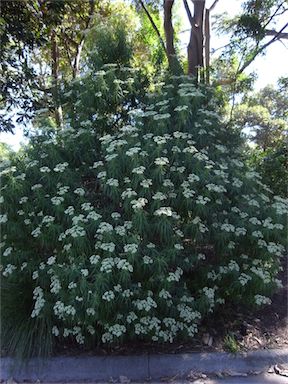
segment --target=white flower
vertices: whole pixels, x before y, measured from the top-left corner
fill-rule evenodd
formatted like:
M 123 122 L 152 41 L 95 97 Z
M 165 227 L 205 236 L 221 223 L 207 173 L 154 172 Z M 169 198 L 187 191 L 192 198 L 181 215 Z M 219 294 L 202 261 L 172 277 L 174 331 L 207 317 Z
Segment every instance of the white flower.
M 202 290 L 209 300 L 213 302 L 214 300 L 215 293 L 214 289 L 206 287 L 205 286 Z
M 141 151 L 141 148 L 139 147 L 134 147 L 130 148 L 130 149 L 126 151 L 126 155 L 130 157 L 134 156 L 136 154 Z
M 145 198 L 139 198 L 136 200 L 132 200 L 131 203 L 132 207 L 134 210 L 141 209 L 148 203 L 148 200 Z
M 103 161 L 96 161 L 98 162 L 94 162 L 92 168 L 96 168 L 100 166 L 103 166 L 104 165 Z
M 145 188 L 149 188 L 152 184 L 152 180 L 150 179 L 145 179 L 141 181 L 140 184 L 141 186 Z
M 150 257 L 146 255 L 144 257 L 143 255 L 143 260 L 144 264 L 148 265 L 153 263 L 153 259 Z
M 100 271 L 103 272 L 107 273 L 111 273 L 112 271 L 112 269 L 115 264 L 113 258 L 109 257 L 111 258 L 105 258 L 101 263 Z
M 236 227 L 235 230 L 235 235 L 238 236 L 242 235 L 244 236 L 247 232 L 247 230 L 245 228 L 241 227 Z
M 174 273 L 170 272 L 168 278 L 167 276 L 167 281 L 170 282 L 174 281 L 178 282 L 180 279 L 183 273 L 183 270 L 179 267 L 177 267 L 176 271 Z
M 164 289 L 162 289 L 159 293 L 159 297 L 165 299 L 171 299 L 172 297 L 170 293 Z
M 156 158 L 154 162 L 157 165 L 161 166 L 169 164 L 169 161 L 167 157 L 158 157 L 160 158 Z
M 140 299 L 137 300 L 132 303 L 137 307 L 138 310 L 144 310 L 147 312 L 148 312 L 152 309 L 150 308 L 157 308 L 157 303 L 151 298 L 153 297 L 147 297 L 147 299 L 140 300 Z
M 82 275 L 85 277 L 87 277 L 89 273 L 88 269 L 82 269 L 80 270 Z
M 271 304 L 271 302 L 270 298 L 269 298 L 258 294 L 254 296 L 255 301 L 256 305 L 257 305 L 261 306 L 259 305 Z
M 51 172 L 50 168 L 45 166 L 40 168 L 40 172 L 44 173 L 48 173 Z
M 86 312 L 89 316 L 93 316 L 97 313 L 96 312 L 94 308 L 88 308 L 87 307 Z
M 228 232 L 235 232 L 235 228 L 232 224 L 226 223 L 225 223 L 221 225 L 221 230 Z
M 113 300 L 115 297 L 115 295 L 113 291 L 109 290 L 110 291 L 106 291 L 102 296 L 102 299 L 109 302 Z
M 7 276 L 12 274 L 15 269 L 16 271 L 17 267 L 15 265 L 9 264 L 8 264 L 3 272 L 3 276 L 7 277 Z
M 32 231 L 31 234 L 33 237 L 37 238 L 41 233 L 41 227 L 38 227 Z
M 105 171 L 101 171 L 103 172 L 99 172 L 97 176 L 98 179 L 105 179 L 107 174 L 107 172 Z
M 90 219 L 96 221 L 102 218 L 102 216 L 94 211 L 90 211 L 88 215 L 87 214 L 87 219 Z
M 11 254 L 11 253 L 13 249 L 12 247 L 8 247 L 8 249 L 7 247 L 3 253 L 3 257 L 4 255 L 5 257 Z
M 55 221 L 55 217 L 47 215 L 45 216 L 44 216 L 42 220 L 42 224 L 46 224 L 47 227 L 52 223 Z
M 85 194 L 85 190 L 82 188 L 78 188 L 74 190 L 74 193 L 80 196 L 84 196 Z
M 151 197 L 155 200 L 159 200 L 161 201 L 166 199 L 167 197 L 164 193 L 160 192 L 158 192 Z
M 42 308 L 44 307 L 45 301 L 43 293 L 43 289 L 41 287 L 37 286 L 33 291 L 33 298 L 35 301 L 34 308 L 31 314 L 32 319 L 33 318 L 38 316 Z
M 115 251 L 116 245 L 114 243 L 110 242 L 111 243 L 101 243 L 99 247 L 101 247 L 99 248 L 105 251 L 109 251 L 107 252 L 113 253 Z
M 209 191 L 212 191 L 220 193 L 225 192 L 227 192 L 226 188 L 221 185 L 217 185 L 210 183 L 212 184 L 207 184 L 206 186 Z
M 21 269 L 22 272 L 28 265 L 28 263 L 27 262 L 23 262 L 20 269 Z
M 76 209 L 72 206 L 68 206 L 66 210 L 63 212 L 68 215 L 73 215 L 75 210 Z
M 43 187 L 43 185 L 41 184 L 36 184 L 32 186 L 31 189 L 33 191 L 37 189 L 39 189 Z
M 58 330 L 57 326 L 53 326 L 51 332 L 53 335 L 57 337 L 58 335 L 59 337 L 59 328 Z
M 143 174 L 146 168 L 143 166 L 138 166 L 140 167 L 135 167 L 137 168 L 132 169 L 132 173 L 139 174 Z
M 138 248 L 138 244 L 128 244 L 124 246 L 124 252 L 127 253 L 131 253 L 133 254 L 137 252 Z
M 199 195 L 196 200 L 196 204 L 206 205 L 207 203 L 211 201 L 211 199 L 207 197 L 203 197 L 202 195 Z
M 120 259 L 116 265 L 118 269 L 125 270 L 130 271 L 128 272 L 133 272 L 133 267 L 128 261 L 124 259 Z
M 183 196 L 188 199 L 189 199 L 194 196 L 196 192 L 195 191 L 188 188 L 185 188 L 183 192 Z
M 189 147 L 184 148 L 182 152 L 185 153 L 189 153 L 193 154 L 199 151 L 193 146 L 189 146 Z
M 100 256 L 98 255 L 91 255 L 89 259 L 91 264 L 97 264 L 100 260 Z
M 56 172 L 62 173 L 63 172 L 64 172 L 68 165 L 68 163 L 66 162 L 62 163 L 60 163 L 55 166 L 53 170 Z
M 63 186 L 61 187 L 60 187 L 57 193 L 59 195 L 63 195 L 67 193 L 69 191 L 70 187 L 68 186 Z
M 111 215 L 112 218 L 116 220 L 120 218 L 121 216 L 122 215 L 118 212 L 112 212 Z
M 67 243 L 69 244 L 65 244 L 63 247 L 63 250 L 67 252 L 71 249 L 72 245 L 71 243 Z
M 52 204 L 57 206 L 61 204 L 64 200 L 64 198 L 60 196 L 56 196 L 52 198 L 51 199 Z
M 27 196 L 23 196 L 19 201 L 19 204 L 23 204 L 27 202 L 28 201 L 28 197 Z
M 178 112 L 176 111 L 180 112 L 188 109 L 188 106 L 186 105 L 181 105 L 177 106 L 174 110 L 175 111 Z
M 54 256 L 50 256 L 52 257 L 49 257 L 47 261 L 47 265 L 51 265 L 55 264 L 56 260 L 56 257 Z
M 90 202 L 85 203 L 81 204 L 81 209 L 85 211 L 89 211 L 93 210 L 93 207 Z
M 129 198 L 133 196 L 137 196 L 137 193 L 130 188 L 128 188 L 121 194 L 121 198 L 124 200 L 126 197 Z
M 164 144 L 167 142 L 166 138 L 161 136 L 155 136 L 153 139 L 155 143 L 159 145 Z
M 0 217 L 0 223 L 6 223 L 8 220 L 7 214 L 1 214 Z
M 117 179 L 111 178 L 107 180 L 106 183 L 106 184 L 110 186 L 117 187 L 119 186 L 119 181 Z
M 50 289 L 51 293 L 58 294 L 61 289 L 61 284 L 59 280 L 58 276 L 51 276 L 51 280 Z
M 168 216 L 172 216 L 173 214 L 172 208 L 170 207 L 161 207 L 155 211 L 154 214 L 154 215 L 159 216 L 163 215 Z
M 247 284 L 249 280 L 252 280 L 252 277 L 244 273 L 241 273 L 238 279 L 239 279 L 239 283 L 243 286 Z
M 110 224 L 106 222 L 101 222 L 99 225 L 99 226 L 96 232 L 97 234 L 110 233 L 113 231 L 113 226 Z
M 32 274 L 32 279 L 35 280 L 39 277 L 39 275 L 38 271 L 34 271 Z
M 18 175 L 14 178 L 16 179 L 23 180 L 21 181 L 25 180 L 26 176 L 26 175 L 27 174 L 23 173 Z
M 76 225 L 73 226 L 65 231 L 65 235 L 71 235 L 73 238 L 82 237 L 86 235 L 86 232 L 84 228 L 80 226 Z

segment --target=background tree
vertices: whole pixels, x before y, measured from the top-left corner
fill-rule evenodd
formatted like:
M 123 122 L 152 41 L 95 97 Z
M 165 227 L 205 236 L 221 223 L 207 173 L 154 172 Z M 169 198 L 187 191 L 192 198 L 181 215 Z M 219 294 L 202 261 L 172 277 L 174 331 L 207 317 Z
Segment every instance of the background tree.
M 107 3 L 91 0 L 82 2 L 78 0 L 72 2 L 67 0 L 45 1 L 40 0 L 32 2 L 26 0 L 22 1 L 7 1 L 1 3 L 1 55 L 2 59 L 1 66 L 2 71 L 1 84 L 1 108 L 7 111 L 19 109 L 17 122 L 23 123 L 31 118 L 36 110 L 44 108 L 52 110 L 55 116 L 56 126 L 61 126 L 61 108 L 59 96 L 60 80 L 67 77 L 74 78 L 79 74 L 80 62 L 85 36 L 93 20 L 93 16 L 96 11 L 104 15 L 107 11 Z M 2 130 L 12 130 L 13 126 L 11 118 L 5 119 L 2 115 Z
M 224 33 L 230 35 L 230 42 L 225 48 L 222 54 L 224 58 L 230 57 L 236 54 L 239 58 L 239 64 L 237 69 L 233 76 L 225 79 L 219 79 L 221 84 L 233 83 L 258 56 L 265 54 L 266 50 L 270 45 L 288 38 L 287 30 L 288 26 L 285 16 L 288 11 L 287 1 L 283 0 L 248 0 L 243 2 L 242 7 L 242 12 L 237 16 L 231 19 L 224 15 L 217 15 L 217 20 L 215 24 L 215 29 L 222 34 Z
M 239 104 L 235 106 L 233 116 L 235 124 L 241 129 L 246 128 L 248 133 L 248 138 L 254 145 L 248 149 L 250 165 L 253 165 L 262 176 L 265 183 L 276 193 L 284 197 L 287 195 L 287 189 L 286 182 L 288 178 L 287 157 L 287 142 L 288 120 L 287 107 L 288 101 L 287 82 L 287 78 L 280 78 L 278 82 L 277 86 L 267 86 L 259 91 L 247 93 Z

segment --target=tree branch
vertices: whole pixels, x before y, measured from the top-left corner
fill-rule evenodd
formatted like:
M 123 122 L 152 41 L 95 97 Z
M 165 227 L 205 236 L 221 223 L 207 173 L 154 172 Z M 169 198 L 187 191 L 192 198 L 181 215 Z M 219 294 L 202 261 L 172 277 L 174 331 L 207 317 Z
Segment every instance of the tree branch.
M 138 0 L 140 4 L 148 18 L 151 24 L 159 39 L 161 45 L 165 52 L 166 52 L 166 49 L 165 44 L 159 30 L 156 25 L 153 19 L 148 10 L 145 6 L 142 0 Z
M 242 67 L 238 69 L 234 77 L 232 78 L 221 79 L 215 82 L 216 85 L 228 85 L 233 83 L 237 80 L 237 76 L 239 75 L 253 62 L 256 57 L 275 41 L 280 40 L 280 37 L 284 30 L 284 29 L 288 27 L 288 23 L 286 23 L 276 35 L 269 41 L 261 47 L 256 50 L 255 51 L 252 55 L 242 66 Z
M 187 0 L 183 0 L 184 5 L 189 21 L 191 25 L 191 27 L 194 21 L 193 17 L 190 10 Z
M 286 2 L 286 0 L 283 0 L 280 4 L 276 9 L 274 13 L 270 16 L 263 27 L 263 28 L 267 28 L 265 27 L 268 26 L 268 25 L 272 20 L 275 16 L 278 16 L 287 11 L 287 9 L 286 9 L 279 14 L 278 13 L 278 12 L 281 8 Z
M 83 33 L 80 41 L 77 46 L 73 66 L 73 78 L 75 78 L 78 76 L 80 67 L 80 60 L 83 47 L 86 34 L 84 33 Z M 93 17 L 95 10 L 95 0 L 89 0 L 90 9 L 89 10 L 89 14 L 86 20 L 85 30 L 86 30 L 90 27 Z
M 288 23 L 286 23 L 281 29 L 279 32 L 277 32 L 275 36 L 269 41 L 253 53 L 250 59 L 246 61 L 240 69 L 238 73 L 239 74 L 240 74 L 252 63 L 255 58 L 269 46 L 274 42 L 278 40 L 283 31 L 288 27 Z
M 215 0 L 214 2 L 208 10 L 209 10 L 210 13 L 215 7 L 219 1 L 220 0 Z
M 264 32 L 266 36 L 278 36 L 278 39 L 288 39 L 288 33 L 286 32 L 282 32 L 280 33 L 275 30 L 266 29 Z

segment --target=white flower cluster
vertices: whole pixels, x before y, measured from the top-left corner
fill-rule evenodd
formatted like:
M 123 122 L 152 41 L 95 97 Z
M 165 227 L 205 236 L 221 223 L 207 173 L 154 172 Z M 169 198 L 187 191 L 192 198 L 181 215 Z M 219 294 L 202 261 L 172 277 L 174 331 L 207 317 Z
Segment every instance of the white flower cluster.
M 255 301 L 256 305 L 267 305 L 271 304 L 271 299 L 262 295 L 257 294 L 257 295 L 254 296 Z
M 37 317 L 44 306 L 45 305 L 45 301 L 44 297 L 43 290 L 41 287 L 37 286 L 33 291 L 33 298 L 35 301 L 34 309 L 33 310 L 31 314 L 31 316 L 32 318 Z
M 148 202 L 149 201 L 145 198 L 138 198 L 137 200 L 133 200 L 131 201 L 132 209 L 137 210 L 143 209 L 144 207 Z
M 168 283 L 169 282 L 174 282 L 172 281 L 179 282 L 180 279 L 183 274 L 183 270 L 179 267 L 176 267 L 178 268 L 174 271 L 176 272 L 170 272 L 167 278 Z
M 133 303 L 138 310 L 141 311 L 145 310 L 144 311 L 148 312 L 153 308 L 157 308 L 157 303 L 152 299 L 153 298 L 149 296 L 145 299 L 138 299 L 134 301 L 133 302 Z
M 155 164 L 160 166 L 164 166 L 169 164 L 169 161 L 167 157 L 158 157 L 160 158 L 156 158 L 154 162 Z
M 60 163 L 55 166 L 53 170 L 56 172 L 63 173 L 66 169 L 68 167 L 68 163 L 66 162 L 62 163 Z
M 63 302 L 59 301 L 57 301 L 54 306 L 53 309 L 55 315 L 61 320 L 61 319 L 64 320 L 65 318 L 65 316 L 70 316 L 74 317 L 76 314 L 76 309 L 71 305 L 64 306 L 66 305 Z

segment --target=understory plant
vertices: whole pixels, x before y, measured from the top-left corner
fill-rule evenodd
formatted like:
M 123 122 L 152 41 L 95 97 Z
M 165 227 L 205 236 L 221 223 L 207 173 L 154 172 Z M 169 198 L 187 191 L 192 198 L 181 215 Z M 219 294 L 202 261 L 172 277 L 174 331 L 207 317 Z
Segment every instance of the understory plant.
M 218 112 L 221 97 L 211 87 L 196 86 L 188 76 L 167 76 L 165 81 L 154 85 L 154 90 L 135 108 L 129 107 L 126 118 L 115 122 L 103 113 L 91 114 L 91 118 L 76 124 L 76 108 L 73 121 L 60 132 L 49 132 L 36 136 L 22 154 L 2 166 L 1 204 L 2 244 L 2 340 L 9 353 L 42 354 L 51 351 L 54 343 L 74 342 L 91 348 L 100 343 L 122 343 L 132 340 L 142 340 L 154 342 L 171 342 L 193 338 L 202 319 L 221 306 L 237 303 L 255 307 L 270 303 L 269 295 L 282 284 L 277 278 L 284 247 L 285 232 L 283 215 L 287 212 L 287 200 L 273 195 L 257 173 L 245 165 L 239 132 L 225 126 Z M 113 82 L 121 91 L 128 84 L 117 80 L 115 67 L 106 67 L 97 75 L 107 91 L 106 79 L 115 74 Z M 46 340 L 46 349 L 40 341 Z

